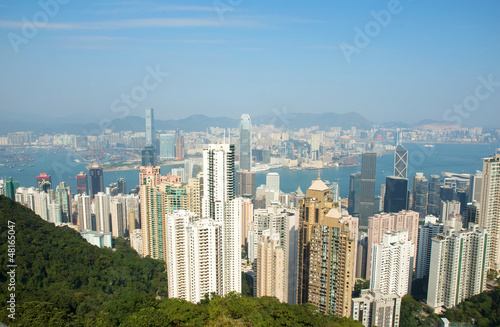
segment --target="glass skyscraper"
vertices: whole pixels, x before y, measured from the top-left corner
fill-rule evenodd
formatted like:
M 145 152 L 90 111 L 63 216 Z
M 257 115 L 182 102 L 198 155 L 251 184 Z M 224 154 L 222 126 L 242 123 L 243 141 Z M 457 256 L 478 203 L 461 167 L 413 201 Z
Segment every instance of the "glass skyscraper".
M 242 114 L 240 121 L 240 144 L 239 151 L 240 169 L 250 171 L 252 166 L 252 159 L 251 138 L 252 128 L 250 116 L 247 114 Z

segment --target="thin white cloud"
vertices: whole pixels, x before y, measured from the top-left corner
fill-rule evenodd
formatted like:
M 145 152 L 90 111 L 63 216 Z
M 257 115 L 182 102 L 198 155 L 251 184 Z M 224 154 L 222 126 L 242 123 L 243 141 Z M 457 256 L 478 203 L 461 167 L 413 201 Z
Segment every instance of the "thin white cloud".
M 91 30 L 114 29 L 154 28 L 172 28 L 195 27 L 214 27 L 235 26 L 250 27 L 260 25 L 256 22 L 248 20 L 241 20 L 237 21 L 233 20 L 204 19 L 192 18 L 142 18 L 138 19 L 118 20 L 105 21 L 85 22 L 51 23 L 39 27 L 40 29 L 53 30 Z M 22 21 L 0 20 L 0 28 L 7 29 L 17 29 L 22 28 L 26 23 Z
M 216 10 L 216 8 L 212 6 L 203 6 L 183 5 L 167 5 L 169 6 L 164 6 L 156 8 L 155 10 L 166 11 L 178 11 L 197 12 L 211 12 Z

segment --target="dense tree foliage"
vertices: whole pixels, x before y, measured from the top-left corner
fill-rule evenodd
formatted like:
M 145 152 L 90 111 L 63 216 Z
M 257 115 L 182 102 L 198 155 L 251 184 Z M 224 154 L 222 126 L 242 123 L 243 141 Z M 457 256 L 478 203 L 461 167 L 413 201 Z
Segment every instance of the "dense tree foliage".
M 448 318 L 450 321 L 459 322 L 470 322 L 474 321 L 474 326 L 487 327 L 500 326 L 500 288 L 496 287 L 493 291 L 488 292 L 484 292 L 475 296 L 468 300 L 462 302 L 454 309 L 447 310 L 444 316 Z
M 3 307 L 7 300 L 7 276 L 4 268 L 8 265 L 7 244 L 8 221 L 14 221 L 15 238 L 16 290 L 15 288 L 16 302 L 20 316 L 22 311 L 31 312 L 35 310 L 46 312 L 55 311 L 68 318 L 72 317 L 89 319 L 101 312 L 108 313 L 103 319 L 113 325 L 120 324 L 123 313 L 137 311 L 146 306 L 157 297 L 167 297 L 165 266 L 163 262 L 147 258 L 140 258 L 135 251 L 126 245 L 124 239 L 117 239 L 115 243 L 116 250 L 98 248 L 88 243 L 73 229 L 66 227 L 56 227 L 52 224 L 44 221 L 30 210 L 0 195 L 0 266 L 1 302 Z M 1 312 L 1 321 L 9 322 L 4 307 Z M 26 303 L 37 301 L 31 309 Z
M 176 299 L 167 299 L 167 287 L 165 266 L 162 261 L 139 257 L 136 252 L 127 245 L 124 239 L 115 240 L 115 250 L 100 249 L 88 243 L 75 231 L 66 227 L 56 227 L 52 224 L 44 221 L 30 210 L 0 195 L 0 302 L 0 321 L 13 326 L 205 326 L 362 326 L 352 320 L 319 314 L 311 307 L 280 303 L 276 298 L 255 298 L 232 294 L 225 297 L 215 297 L 196 304 Z M 5 269 L 8 263 L 7 248 L 8 220 L 15 222 L 16 250 L 16 320 L 9 319 L 6 304 L 8 293 L 8 278 Z M 249 285 L 245 285 L 244 290 L 249 294 Z

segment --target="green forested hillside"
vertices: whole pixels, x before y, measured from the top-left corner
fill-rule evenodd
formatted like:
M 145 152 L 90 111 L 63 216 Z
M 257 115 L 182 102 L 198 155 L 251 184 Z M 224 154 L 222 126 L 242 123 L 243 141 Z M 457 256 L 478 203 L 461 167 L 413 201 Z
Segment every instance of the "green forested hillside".
M 174 299 L 167 299 L 167 284 L 164 262 L 139 257 L 135 251 L 128 247 L 123 239 L 116 239 L 116 250 L 101 249 L 89 244 L 75 231 L 66 227 L 56 227 L 52 224 L 44 221 L 30 210 L 0 195 L 0 321 L 10 326 L 216 326 L 362 326 L 352 320 L 329 317 L 316 313 L 309 306 L 296 306 L 280 303 L 276 298 L 250 298 L 234 294 L 197 304 Z M 8 317 L 7 302 L 9 298 L 8 251 L 9 220 L 15 223 L 15 241 L 16 287 L 15 294 L 16 304 L 15 321 Z

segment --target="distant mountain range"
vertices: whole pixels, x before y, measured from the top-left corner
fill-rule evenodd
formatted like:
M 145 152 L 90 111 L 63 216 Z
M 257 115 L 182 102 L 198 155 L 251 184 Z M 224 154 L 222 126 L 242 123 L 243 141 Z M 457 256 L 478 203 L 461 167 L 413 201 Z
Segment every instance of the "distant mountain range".
M 96 117 L 82 117 L 78 115 L 74 115 L 57 118 L 53 118 L 37 115 L 19 113 L 5 117 L 0 133 L 4 133 L 29 130 L 38 133 L 74 133 L 86 135 L 99 135 L 104 128 L 111 128 L 114 132 L 125 131 L 141 132 L 145 130 L 145 119 L 137 116 L 130 116 L 120 119 L 109 120 Z M 353 126 L 362 129 L 368 129 L 374 124 L 358 113 L 353 112 L 338 114 L 332 112 L 319 114 L 309 113 L 273 113 L 259 116 L 251 117 L 253 125 L 272 125 L 293 130 L 317 126 L 322 130 L 328 130 L 332 127 L 340 127 L 347 129 Z M 155 130 L 182 130 L 187 132 L 198 131 L 204 131 L 210 127 L 235 128 L 239 126 L 239 119 L 224 117 L 209 117 L 205 115 L 192 115 L 186 118 L 177 120 L 155 120 Z M 399 127 L 403 128 L 414 127 L 437 122 L 438 121 L 424 120 L 415 124 L 408 124 L 400 122 L 390 122 L 379 125 L 385 127 Z M 22 122 L 19 117 L 23 118 Z

